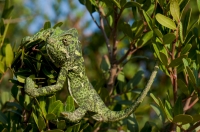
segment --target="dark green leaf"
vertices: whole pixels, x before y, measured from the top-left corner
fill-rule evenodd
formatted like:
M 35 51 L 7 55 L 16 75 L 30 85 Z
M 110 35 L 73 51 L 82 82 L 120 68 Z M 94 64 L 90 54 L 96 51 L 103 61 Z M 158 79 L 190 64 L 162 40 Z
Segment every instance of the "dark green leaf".
M 197 58 L 197 64 L 199 64 L 200 66 L 200 51 L 196 50 Z
M 165 113 L 166 118 L 171 121 L 173 119 L 172 116 L 171 116 L 169 111 L 167 111 L 169 110 L 165 108 L 161 100 L 159 99 L 161 98 L 158 98 L 159 104 L 160 107 L 163 112 L 164 113 Z
M 157 14 L 156 15 L 156 20 L 162 25 L 168 28 L 175 30 L 176 28 L 176 26 L 172 19 L 170 19 L 170 18 L 163 15 L 159 13 Z
M 122 26 L 121 29 L 123 32 L 125 34 L 131 38 L 133 37 L 132 31 L 130 25 L 128 23 L 124 23 L 120 26 Z
M 60 27 L 62 26 L 63 22 L 60 22 L 56 23 L 53 27 L 53 28 Z
M 168 59 L 167 54 L 163 53 L 164 52 L 159 52 L 162 64 L 163 63 L 166 67 L 168 64 Z
M 9 7 L 11 8 L 4 9 L 2 14 L 2 18 L 6 18 L 5 19 L 10 17 L 10 15 L 14 7 L 14 6 Z M 7 1 L 9 0 L 5 0 Z
M 200 115 L 198 114 L 196 115 L 192 115 L 193 121 L 192 122 L 194 123 L 198 121 L 200 121 Z
M 131 114 L 128 118 L 127 116 L 126 122 L 127 120 L 127 126 L 129 131 L 134 132 L 139 132 L 139 127 L 136 119 L 135 118 L 134 114 Z
M 181 3 L 179 3 L 180 7 L 180 10 L 182 13 L 188 3 L 191 1 L 189 0 L 181 0 Z
M 151 132 L 152 131 L 152 127 L 150 123 L 147 121 L 144 126 L 141 130 L 140 132 Z
M 181 79 L 177 79 L 178 87 L 182 93 L 183 92 L 185 95 L 189 95 L 189 91 L 187 86 Z M 180 113 L 179 112 L 179 114 L 180 114 Z
M 15 99 L 16 98 L 18 93 L 18 89 L 17 85 L 13 85 L 12 89 L 11 90 L 12 95 Z
M 153 30 L 154 25 L 152 24 L 152 20 L 150 16 L 143 10 L 143 14 L 146 21 L 150 29 Z
M 48 114 L 46 116 L 47 121 L 48 120 L 52 120 L 56 119 L 56 115 L 52 113 Z
M 193 47 L 192 46 L 191 44 L 187 44 L 182 48 L 181 53 L 181 55 L 188 54 L 189 50 Z
M 55 129 L 53 130 L 48 130 L 44 132 L 64 132 L 64 131 L 59 129 Z
M 138 3 L 134 1 L 129 1 L 124 5 L 123 9 L 124 8 L 136 7 L 141 8 L 141 4 Z
M 65 129 L 66 128 L 66 124 L 65 120 L 59 120 L 61 121 L 57 122 L 57 128 L 60 129 Z
M 8 121 L 7 117 L 4 115 L 5 114 L 0 111 L 0 122 L 4 123 L 2 124 L 7 124 L 8 122 Z
M 196 85 L 196 80 L 193 72 L 187 65 L 186 69 L 189 76 L 189 78 L 192 83 L 192 84 Z
M 182 59 L 188 57 L 185 55 L 183 55 L 179 57 L 174 59 L 174 61 L 173 59 L 169 65 L 169 67 L 175 67 L 182 64 Z
M 130 79 L 127 85 L 128 89 L 131 89 L 138 85 L 139 81 L 140 82 L 144 75 L 144 72 L 142 71 L 138 71 L 133 78 Z
M 154 28 L 153 30 L 156 35 L 160 38 L 163 38 L 163 36 L 161 32 L 158 28 Z
M 188 124 L 186 123 L 191 123 L 193 120 L 192 116 L 188 115 L 181 114 L 176 116 L 175 116 L 173 120 L 174 123 L 181 123 L 181 125 Z
M 158 117 L 162 122 L 163 124 L 165 121 L 164 113 L 163 113 L 158 105 L 151 104 L 152 109 L 154 110 Z M 154 98 L 157 100 L 155 97 Z M 155 101 L 155 100 L 154 99 L 154 101 Z
M 175 116 L 179 114 L 182 114 L 183 112 L 182 98 L 180 97 L 179 96 L 175 103 L 173 110 Z
M 9 102 L 8 101 L 7 106 L 14 107 L 15 107 L 21 111 L 23 110 L 23 108 L 19 103 L 13 102 Z
M 163 44 L 170 44 L 175 40 L 176 36 L 172 33 L 169 33 L 163 36 Z
M 190 20 L 192 12 L 192 8 L 191 8 L 188 10 L 187 11 L 183 19 L 183 35 L 184 39 L 187 33 L 187 30 L 189 26 L 190 22 Z
M 197 4 L 199 12 L 200 12 L 200 1 L 199 0 L 195 0 L 197 1 Z
M 51 24 L 50 21 L 49 21 L 45 22 L 45 23 L 43 27 L 45 29 L 51 28 Z

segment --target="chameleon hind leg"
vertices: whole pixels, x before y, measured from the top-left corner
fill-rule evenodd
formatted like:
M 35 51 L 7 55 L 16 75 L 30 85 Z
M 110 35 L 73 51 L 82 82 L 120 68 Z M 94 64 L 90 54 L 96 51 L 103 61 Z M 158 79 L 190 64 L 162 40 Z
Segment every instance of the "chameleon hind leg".
M 66 119 L 70 121 L 71 122 L 77 122 L 81 120 L 83 118 L 87 111 L 84 107 L 80 107 L 75 110 L 76 111 L 70 112 L 61 112 L 61 116 Z

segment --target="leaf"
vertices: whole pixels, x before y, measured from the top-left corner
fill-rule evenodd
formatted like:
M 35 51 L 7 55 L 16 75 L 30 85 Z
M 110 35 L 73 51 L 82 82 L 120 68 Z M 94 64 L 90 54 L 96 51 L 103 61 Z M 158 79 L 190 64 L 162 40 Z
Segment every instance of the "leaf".
M 188 65 L 186 68 L 186 69 L 189 76 L 189 78 L 192 83 L 192 84 L 196 85 L 196 80 L 193 72 L 189 67 Z
M 50 21 L 49 21 L 45 22 L 45 23 L 43 27 L 45 29 L 51 28 L 51 24 Z
M 174 115 L 178 115 L 183 113 L 183 110 L 182 99 L 183 98 L 179 97 L 178 98 L 176 101 L 173 109 Z
M 169 67 L 175 67 L 179 65 L 181 65 L 182 61 L 182 59 L 188 57 L 185 55 L 183 55 L 179 57 L 174 59 L 174 61 L 173 59 L 169 65 Z
M 200 51 L 196 50 L 197 60 L 197 64 L 199 64 L 200 66 Z
M 5 49 L 4 48 L 5 52 L 4 50 L 6 56 L 5 63 L 6 61 L 6 66 L 9 67 L 11 67 L 12 61 L 13 63 L 14 56 L 11 45 L 10 44 L 6 44 Z
M 63 111 L 63 105 L 61 101 L 59 100 L 58 100 L 54 102 L 49 106 L 48 113 L 48 114 L 52 113 L 56 115 L 60 115 L 60 112 Z
M 5 114 L 0 111 L 0 122 L 4 123 L 2 124 L 7 124 L 8 122 L 8 121 L 7 117 L 4 115 Z
M 46 116 L 47 121 L 48 120 L 52 120 L 56 119 L 56 115 L 52 113 L 48 114 Z
M 169 18 L 159 13 L 157 14 L 156 15 L 156 20 L 162 25 L 173 30 L 177 29 L 176 28 L 176 26 L 172 19 Z
M 188 27 L 189 27 L 191 15 L 192 13 L 192 8 L 191 8 L 188 10 L 187 11 L 183 19 L 183 36 L 185 39 L 186 36 Z
M 128 1 L 124 6 L 123 8 L 127 8 L 134 7 L 141 8 L 142 7 L 141 4 L 137 3 L 139 2 L 132 1 Z
M 59 120 L 61 121 L 57 122 L 57 128 L 60 129 L 65 129 L 66 128 L 66 124 L 65 120 Z
M 5 67 L 3 62 L 0 62 L 0 73 L 4 73 L 5 71 Z
M 138 85 L 139 81 L 140 82 L 144 75 L 144 72 L 142 71 L 138 71 L 134 76 L 134 77 L 130 79 L 127 85 L 128 89 L 131 89 Z
M 126 122 L 128 130 L 132 132 L 139 132 L 139 127 L 136 119 L 134 115 L 135 114 L 130 114 L 132 115 L 128 116 L 126 120 L 128 122 Z
M 190 44 L 186 44 L 181 50 L 181 55 L 187 54 L 192 47 L 192 45 Z M 200 64 L 200 63 L 199 62 L 199 64 Z
M 152 104 L 150 105 L 157 115 L 158 117 L 162 122 L 163 124 L 165 122 L 165 118 L 163 114 L 164 114 L 157 105 Z
M 152 127 L 150 123 L 147 121 L 144 126 L 141 130 L 140 132 L 151 132 L 152 131 Z
M 176 21 L 178 23 L 180 19 L 180 10 L 179 5 L 177 1 L 178 0 L 171 0 L 170 3 L 170 10 L 171 14 Z
M 158 28 L 154 28 L 153 30 L 156 35 L 160 38 L 163 38 L 163 36 L 161 32 Z
M 47 127 L 46 126 L 44 119 L 41 115 L 39 115 L 38 122 L 39 131 L 40 130 L 42 130 Z
M 60 22 L 56 23 L 53 27 L 55 29 L 57 27 L 61 27 L 63 23 L 64 22 Z
M 200 115 L 198 114 L 196 115 L 192 115 L 193 119 L 193 122 L 191 123 L 194 123 L 198 121 L 200 121 Z
M 168 64 L 168 58 L 166 54 L 162 52 L 159 52 L 162 64 L 163 63 L 166 67 Z
M 175 116 L 173 120 L 174 123 L 181 123 L 181 125 L 188 124 L 186 123 L 191 123 L 193 120 L 192 116 L 188 115 L 181 114 L 176 116 Z
M 178 87 L 182 93 L 186 94 L 184 95 L 189 95 L 189 91 L 187 86 L 181 79 L 177 79 Z
M 116 0 L 111 0 L 120 10 L 121 8 L 120 3 Z
M 142 10 L 144 17 L 150 29 L 153 30 L 153 26 L 151 17 L 143 10 Z
M 172 33 L 169 33 L 163 36 L 163 44 L 170 44 L 175 40 L 176 36 Z
M 141 48 L 142 47 L 153 37 L 153 31 L 148 31 L 150 32 L 145 33 L 143 37 L 141 38 L 137 44 L 137 47 Z
M 150 93 L 150 96 L 159 107 L 159 102 L 157 98 L 152 94 L 154 93 Z
M 197 4 L 199 12 L 200 12 L 200 1 L 199 0 L 195 0 L 197 1 Z
M 73 100 L 72 96 L 68 96 L 67 98 L 65 111 L 71 112 L 75 110 L 74 102 L 74 98 Z
M 164 106 L 160 99 L 161 98 L 158 98 L 159 104 L 160 107 L 163 112 L 164 113 L 165 113 L 166 118 L 170 121 L 173 119 L 169 112 Z
M 123 32 L 125 34 L 131 38 L 133 37 L 133 35 L 130 25 L 127 23 L 122 23 L 121 27 L 122 25 L 121 29 Z
M 117 80 L 122 81 L 120 82 L 125 82 L 124 72 L 123 74 L 123 72 L 119 72 L 118 77 L 117 75 Z
M 53 130 L 48 130 L 44 132 L 64 132 L 64 131 L 59 129 L 55 129 Z

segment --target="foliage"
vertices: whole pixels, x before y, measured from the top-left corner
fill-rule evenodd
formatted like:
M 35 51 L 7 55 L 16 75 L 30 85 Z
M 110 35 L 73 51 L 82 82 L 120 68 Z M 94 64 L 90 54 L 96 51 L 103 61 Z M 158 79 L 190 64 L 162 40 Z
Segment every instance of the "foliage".
M 130 105 L 136 94 L 142 90 L 137 87 L 144 87 L 146 81 L 143 77 L 145 72 L 139 71 L 139 63 L 141 68 L 145 64 L 149 71 L 157 60 L 161 72 L 150 95 L 151 99 L 145 100 L 135 113 L 135 116 L 132 115 L 125 119 L 118 122 L 108 123 L 96 122 L 87 115 L 81 122 L 73 124 L 62 119 L 59 115 L 60 111 L 73 111 L 76 106 L 71 96 L 67 92 L 65 87 L 61 92 L 51 96 L 36 98 L 31 98 L 25 95 L 23 87 L 25 78 L 30 77 L 34 79 L 38 88 L 42 86 L 55 84 L 59 70 L 52 64 L 46 54 L 43 42 L 32 43 L 27 46 L 20 45 L 16 51 L 13 43 L 12 46 L 6 35 L 9 29 L 9 23 L 5 24 L 5 20 L 12 18 L 10 14 L 13 9 L 8 0 L 6 0 L 4 6 L 0 22 L 0 78 L 0 94 L 5 96 L 0 96 L 0 131 L 64 131 L 68 132 L 75 131 L 157 131 L 197 131 L 200 124 L 199 104 L 200 74 L 200 40 L 199 33 L 200 25 L 199 21 L 200 13 L 199 0 L 156 0 L 138 0 L 134 1 L 122 0 L 79 0 L 87 9 L 94 22 L 100 31 L 91 35 L 90 44 L 84 47 L 85 56 L 88 55 L 91 60 L 101 60 L 88 64 L 88 57 L 85 57 L 87 73 L 90 78 L 93 85 L 109 108 L 115 110 L 121 110 Z M 42 28 L 45 29 L 62 25 L 62 23 L 58 23 L 51 27 L 51 22 L 46 22 Z M 81 42 L 85 43 L 84 36 Z M 193 5 L 193 9 L 188 7 Z M 94 14 L 99 14 L 97 18 Z M 153 121 L 147 121 L 153 118 Z M 88 69 L 92 69 L 90 73 Z

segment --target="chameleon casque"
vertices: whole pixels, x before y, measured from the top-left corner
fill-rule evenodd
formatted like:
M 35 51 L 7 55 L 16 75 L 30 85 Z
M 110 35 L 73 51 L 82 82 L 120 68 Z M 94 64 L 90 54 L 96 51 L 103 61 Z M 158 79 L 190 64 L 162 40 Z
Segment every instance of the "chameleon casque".
M 106 122 L 117 121 L 125 118 L 135 111 L 135 110 L 143 100 L 150 88 L 157 73 L 158 67 L 159 66 L 155 66 L 155 67 L 146 86 L 142 92 L 137 98 L 135 102 L 128 108 L 120 111 L 113 111 L 108 108 L 107 107 L 102 100 L 89 81 L 87 76 L 86 76 L 83 56 L 82 55 L 82 51 L 80 42 L 78 39 L 78 33 L 76 29 L 72 29 L 64 31 L 59 28 L 53 29 L 55 28 L 51 28 L 44 30 L 37 33 L 32 37 L 28 36 L 22 39 L 22 44 L 32 43 L 39 40 L 44 41 L 47 53 L 51 60 L 56 66 L 61 68 L 57 81 L 55 85 L 47 86 L 37 89 L 34 87 L 34 83 L 32 79 L 28 77 L 25 82 L 25 91 L 29 96 L 34 97 L 43 96 L 55 93 L 57 91 L 62 89 L 66 80 L 68 84 L 68 89 L 70 94 L 79 107 L 75 111 L 71 112 L 61 112 L 61 116 L 68 120 L 72 122 L 77 122 L 83 118 L 87 111 L 90 111 L 96 113 L 91 117 L 98 121 Z

